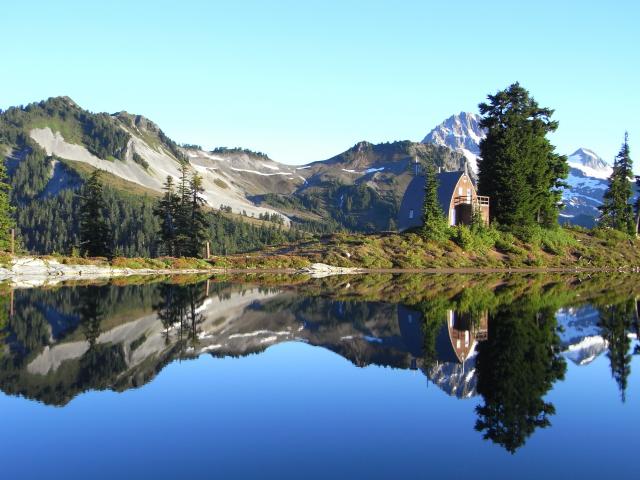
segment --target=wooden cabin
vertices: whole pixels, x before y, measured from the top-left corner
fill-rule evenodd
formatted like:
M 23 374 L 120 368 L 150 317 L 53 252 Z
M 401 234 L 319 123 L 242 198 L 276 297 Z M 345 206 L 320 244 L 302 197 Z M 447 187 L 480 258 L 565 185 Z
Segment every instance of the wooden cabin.
M 471 224 L 474 209 L 478 209 L 485 223 L 489 224 L 489 197 L 477 195 L 476 189 L 470 177 L 463 171 L 438 173 L 438 200 L 450 226 L 462 224 L 467 225 Z M 426 177 L 419 173 L 409 184 L 402 200 L 397 220 L 397 228 L 401 231 L 422 226 L 422 209 L 424 201 Z

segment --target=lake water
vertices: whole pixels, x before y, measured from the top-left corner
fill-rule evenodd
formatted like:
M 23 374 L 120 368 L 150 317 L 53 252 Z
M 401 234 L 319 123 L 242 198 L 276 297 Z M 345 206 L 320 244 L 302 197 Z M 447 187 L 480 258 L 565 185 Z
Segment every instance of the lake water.
M 129 280 L 102 284 L 3 289 L 0 310 L 0 456 L 3 460 L 3 479 L 222 478 L 582 478 L 636 477 L 640 410 L 638 315 L 640 288 L 635 276 L 511 275 L 385 275 L 343 276 L 320 279 L 275 276 L 145 279 L 141 285 Z

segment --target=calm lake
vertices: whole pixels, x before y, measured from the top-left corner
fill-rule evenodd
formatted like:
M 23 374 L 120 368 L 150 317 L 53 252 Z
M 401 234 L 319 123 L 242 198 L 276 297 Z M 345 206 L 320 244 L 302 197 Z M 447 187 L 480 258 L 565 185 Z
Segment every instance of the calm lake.
M 640 431 L 640 346 L 638 342 L 640 289 L 637 277 L 600 274 L 573 276 L 546 273 L 502 275 L 365 275 L 322 278 L 272 276 L 196 278 L 176 277 L 116 280 L 101 284 L 2 289 L 0 308 L 0 456 L 3 460 L 2 478 L 12 479 L 345 478 L 588 478 L 637 477 L 638 435 Z

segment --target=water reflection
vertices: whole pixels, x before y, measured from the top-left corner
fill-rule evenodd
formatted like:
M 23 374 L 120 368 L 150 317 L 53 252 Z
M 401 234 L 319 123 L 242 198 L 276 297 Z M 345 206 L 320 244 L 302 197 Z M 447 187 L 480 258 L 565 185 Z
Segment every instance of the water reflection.
M 513 453 L 538 429 L 551 426 L 556 407 L 545 398 L 555 383 L 564 379 L 567 359 L 584 366 L 606 351 L 614 381 L 624 402 L 630 373 L 631 355 L 638 352 L 638 290 L 629 278 L 545 276 L 370 276 L 318 279 L 266 277 L 256 278 L 195 279 L 186 277 L 129 285 L 108 284 L 8 291 L 4 286 L 0 309 L 0 387 L 6 394 L 19 395 L 53 405 L 65 405 L 82 391 L 106 389 L 120 391 L 140 386 L 152 380 L 170 361 L 208 354 L 216 357 L 249 355 L 285 341 L 302 341 L 334 351 L 358 366 L 376 365 L 421 371 L 428 381 L 459 400 L 480 395 L 475 428 L 485 438 Z

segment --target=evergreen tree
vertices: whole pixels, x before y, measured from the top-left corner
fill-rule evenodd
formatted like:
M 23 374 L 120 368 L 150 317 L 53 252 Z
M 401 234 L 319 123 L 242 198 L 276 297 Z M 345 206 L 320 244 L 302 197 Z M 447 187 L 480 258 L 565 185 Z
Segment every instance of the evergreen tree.
M 12 215 L 14 210 L 11 206 L 9 197 L 10 187 L 8 183 L 6 183 L 6 173 L 3 161 L 0 161 L 0 251 L 9 250 L 11 246 L 10 243 L 10 231 L 15 225 Z
M 177 198 L 177 204 L 175 216 L 176 220 L 176 227 L 174 256 L 189 256 L 191 240 L 189 233 L 191 224 L 191 207 L 190 189 L 188 173 L 188 165 L 186 162 L 181 164 L 180 171 L 180 180 L 178 185 Z
M 153 212 L 158 218 L 160 225 L 159 233 L 161 241 L 161 251 L 165 254 L 171 256 L 175 255 L 176 245 L 176 239 L 177 231 L 176 218 L 179 206 L 179 198 L 175 191 L 173 180 L 172 176 L 167 176 L 164 186 L 163 185 L 164 194 L 162 198 L 155 207 Z
M 556 154 L 546 135 L 557 130 L 558 122 L 550 120 L 554 110 L 540 107 L 525 88 L 516 83 L 504 90 L 488 96 L 489 102 L 480 104 L 479 108 L 483 117 L 480 124 L 487 132 L 487 137 L 480 142 L 481 158 L 478 166 L 479 194 L 491 197 L 491 218 L 506 228 L 512 230 L 537 224 L 548 228 L 557 225 L 563 180 L 568 174 L 567 158 Z
M 207 238 L 209 224 L 204 212 L 205 199 L 201 196 L 204 191 L 202 181 L 202 177 L 194 171 L 189 183 L 189 212 L 190 216 L 189 220 L 188 229 L 185 233 L 189 239 L 187 249 L 187 254 L 192 257 L 197 257 L 201 255 L 202 251 L 202 247 Z
M 438 179 L 434 164 L 429 164 L 426 169 L 425 174 L 425 192 L 422 215 L 422 235 L 426 238 L 434 240 L 441 240 L 446 237 L 447 221 L 438 199 Z
M 636 188 L 639 193 L 638 192 L 638 197 L 636 201 L 635 208 L 635 212 L 636 216 L 635 221 L 635 231 L 636 235 L 640 234 L 640 176 L 636 176 Z
M 636 227 L 637 223 L 634 218 L 631 201 L 633 194 L 632 185 L 629 180 L 633 178 L 633 168 L 628 141 L 628 134 L 625 133 L 624 143 L 614 161 L 613 171 L 609 179 L 608 188 L 603 197 L 603 203 L 601 207 L 600 225 L 607 227 L 612 228 L 631 235 L 636 234 Z
M 80 197 L 80 251 L 83 256 L 98 256 L 111 257 L 113 240 L 111 230 L 106 222 L 107 210 L 103 194 L 103 187 L 101 181 L 101 170 L 95 170 L 86 182 L 82 189 Z

